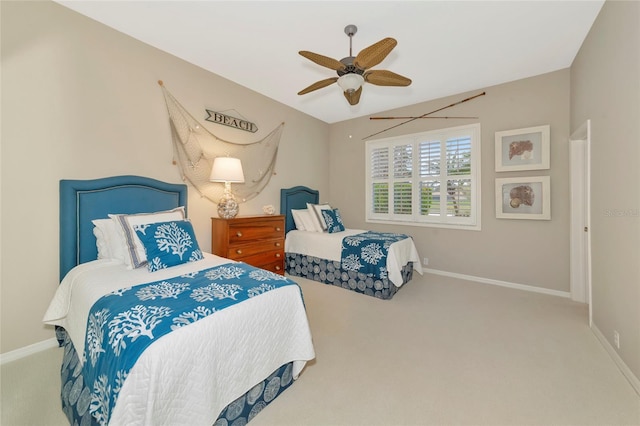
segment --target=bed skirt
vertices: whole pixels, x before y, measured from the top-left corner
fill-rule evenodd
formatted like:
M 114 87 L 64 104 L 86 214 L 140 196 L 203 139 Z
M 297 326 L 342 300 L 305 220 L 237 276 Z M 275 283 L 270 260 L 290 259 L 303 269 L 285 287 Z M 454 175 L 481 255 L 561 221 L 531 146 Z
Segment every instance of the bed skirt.
M 327 284 L 341 287 L 359 293 L 387 300 L 392 298 L 399 289 L 388 278 L 378 278 L 373 276 L 373 274 L 366 274 L 345 270 L 341 268 L 340 262 L 294 253 L 286 253 L 285 266 L 285 272 L 292 276 L 297 276 Z M 403 267 L 402 271 L 403 285 L 410 281 L 413 276 L 413 262 L 409 262 Z
M 62 408 L 72 426 L 98 425 L 98 421 L 89 414 L 89 408 L 91 401 L 90 388 L 83 383 L 82 370 L 78 355 L 69 337 L 63 328 L 58 328 L 57 337 L 64 338 L 63 347 L 64 352 L 61 373 L 62 388 L 61 392 Z M 264 380 L 256 385 L 250 390 L 223 409 L 213 426 L 225 426 L 235 424 L 245 424 L 255 417 L 258 413 L 278 396 L 294 382 L 292 374 L 293 366 L 291 362 L 280 367 Z

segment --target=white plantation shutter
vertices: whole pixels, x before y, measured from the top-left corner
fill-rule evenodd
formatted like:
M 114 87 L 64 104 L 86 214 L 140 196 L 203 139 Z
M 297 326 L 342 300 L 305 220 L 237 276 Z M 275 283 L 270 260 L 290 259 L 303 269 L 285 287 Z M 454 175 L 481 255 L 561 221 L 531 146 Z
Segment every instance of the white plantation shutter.
M 471 155 L 471 138 L 467 136 L 448 139 L 446 142 L 447 162 L 447 177 L 456 175 L 456 179 L 447 178 L 447 208 L 446 212 L 447 216 L 460 217 L 469 217 L 471 214 L 471 178 L 472 174 Z
M 442 152 L 441 141 L 437 139 L 424 141 L 418 143 L 419 149 L 420 184 L 420 193 L 419 197 L 420 209 L 419 214 L 422 216 L 441 216 L 440 205 L 440 174 L 442 158 L 441 153 Z
M 458 217 L 470 217 L 471 213 L 471 179 L 460 179 L 458 180 L 448 180 L 447 193 L 447 199 L 446 212 L 447 216 Z
M 372 209 L 373 213 L 378 214 L 385 214 L 389 213 L 389 188 L 387 183 L 375 183 L 372 187 L 373 200 Z
M 458 227 L 465 229 L 480 229 L 479 205 L 480 201 L 480 124 L 470 125 L 388 139 L 367 142 L 367 182 L 369 189 L 367 196 L 367 221 L 391 223 L 407 223 L 428 226 Z
M 410 181 L 395 181 L 394 184 L 393 198 L 394 214 L 401 215 L 412 215 L 412 187 Z
M 385 147 L 373 150 L 371 154 L 371 176 L 375 179 L 384 179 L 388 178 L 389 172 L 389 149 Z
M 393 172 L 394 178 L 411 178 L 412 172 L 412 145 L 400 145 L 393 148 Z
M 424 181 L 420 183 L 420 215 L 425 216 L 431 215 L 432 216 L 440 216 L 440 200 L 441 196 L 440 191 L 440 181 Z
M 412 181 L 410 180 L 412 176 L 413 164 L 412 152 L 413 148 L 411 144 L 395 145 L 393 151 L 393 174 L 394 178 L 393 187 L 393 213 L 396 215 L 412 215 Z
M 371 166 L 369 171 L 372 181 L 370 189 L 372 195 L 371 210 L 373 214 L 389 214 L 389 185 L 388 181 L 389 175 L 389 153 L 390 149 L 386 146 L 372 150 L 370 157 L 370 162 Z
M 432 176 L 438 176 L 440 173 L 441 149 L 441 142 L 438 141 L 419 142 L 419 153 L 420 175 L 421 177 Z
M 446 141 L 447 171 L 447 175 L 455 175 L 470 174 L 471 166 L 471 137 L 458 137 L 460 138 L 450 139 Z

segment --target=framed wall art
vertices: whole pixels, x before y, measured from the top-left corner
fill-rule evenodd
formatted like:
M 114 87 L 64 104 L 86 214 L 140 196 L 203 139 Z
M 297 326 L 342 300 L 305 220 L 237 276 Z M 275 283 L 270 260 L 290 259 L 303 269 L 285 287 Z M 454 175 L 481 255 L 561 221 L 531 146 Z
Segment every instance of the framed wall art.
M 538 176 L 536 177 L 498 178 L 495 183 L 496 207 L 496 218 L 515 219 L 550 220 L 550 176 Z
M 534 170 L 542 170 L 550 168 L 550 125 L 544 125 L 542 126 L 496 132 L 495 135 L 495 172 L 511 171 Z

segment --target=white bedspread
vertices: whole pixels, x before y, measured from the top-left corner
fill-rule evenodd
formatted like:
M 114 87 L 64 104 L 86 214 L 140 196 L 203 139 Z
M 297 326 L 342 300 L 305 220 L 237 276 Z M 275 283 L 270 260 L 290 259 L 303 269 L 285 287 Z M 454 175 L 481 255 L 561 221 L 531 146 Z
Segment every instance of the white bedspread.
M 341 261 L 342 245 L 343 238 L 349 236 L 365 232 L 364 230 L 354 229 L 346 229 L 345 231 L 333 233 L 292 230 L 287 233 L 285 241 L 285 253 L 293 253 L 302 254 L 339 262 Z M 390 281 L 399 288 L 403 283 L 401 272 L 402 268 L 409 262 L 413 262 L 413 269 L 422 275 L 423 271 L 418 252 L 412 238 L 408 238 L 394 243 L 390 246 L 387 258 L 387 267 Z
M 313 345 L 305 309 L 297 286 L 285 286 L 229 307 L 160 338 L 145 351 L 130 372 L 122 388 L 111 418 L 111 425 L 149 425 L 170 424 L 211 425 L 223 408 L 282 365 L 294 361 L 293 375 L 297 378 L 306 362 L 315 357 Z M 43 319 L 45 323 L 65 327 L 79 355 L 83 354 L 87 319 L 91 306 L 103 295 L 120 288 L 164 279 L 230 262 L 226 259 L 205 253 L 205 259 L 152 273 L 143 268 L 128 271 L 122 263 L 104 260 L 93 261 L 80 265 L 69 272 L 59 287 Z

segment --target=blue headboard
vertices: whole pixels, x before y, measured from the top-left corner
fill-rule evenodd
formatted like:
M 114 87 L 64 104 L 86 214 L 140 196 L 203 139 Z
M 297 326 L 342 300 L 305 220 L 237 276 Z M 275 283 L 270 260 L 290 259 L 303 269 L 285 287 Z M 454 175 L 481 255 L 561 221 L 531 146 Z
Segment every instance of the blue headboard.
M 287 189 L 281 189 L 280 214 L 285 215 L 285 234 L 291 230 L 296 229 L 291 210 L 294 209 L 307 209 L 307 203 L 318 204 L 319 200 L 319 191 L 303 186 L 297 186 Z
M 96 239 L 93 233 L 92 220 L 106 218 L 111 214 L 128 214 L 166 210 L 187 204 L 187 186 L 183 184 L 173 184 L 139 176 L 116 176 L 90 180 L 60 180 L 60 280 L 76 265 L 97 259 Z

